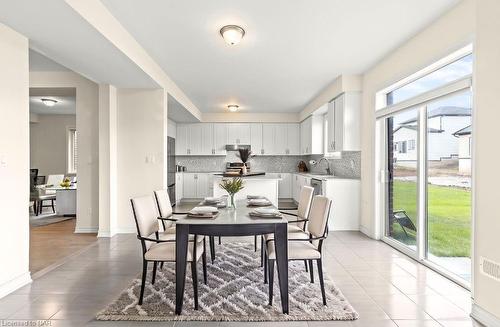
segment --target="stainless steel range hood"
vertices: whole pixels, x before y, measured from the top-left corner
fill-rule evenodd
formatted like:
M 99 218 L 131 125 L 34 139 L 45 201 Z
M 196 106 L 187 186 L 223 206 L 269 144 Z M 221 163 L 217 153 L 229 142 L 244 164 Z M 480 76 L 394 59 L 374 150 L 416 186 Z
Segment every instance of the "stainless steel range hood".
M 234 144 L 227 144 L 225 148 L 227 152 L 228 151 L 238 151 L 240 149 L 246 149 L 251 150 L 251 146 L 250 145 Z

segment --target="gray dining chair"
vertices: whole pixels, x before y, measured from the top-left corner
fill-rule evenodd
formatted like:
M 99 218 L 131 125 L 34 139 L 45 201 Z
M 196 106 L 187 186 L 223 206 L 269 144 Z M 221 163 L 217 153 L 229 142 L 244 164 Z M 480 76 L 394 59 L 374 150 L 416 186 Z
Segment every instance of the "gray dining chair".
M 289 233 L 288 246 L 288 261 L 305 260 L 309 262 L 309 271 L 312 284 L 314 283 L 313 270 L 313 261 L 317 262 L 318 273 L 322 296 L 323 304 L 326 305 L 326 298 L 322 262 L 322 245 L 327 236 L 328 228 L 328 222 L 331 205 L 331 200 L 324 196 L 317 195 L 313 198 L 310 211 L 308 223 L 305 232 L 297 232 Z M 269 276 L 269 305 L 272 305 L 273 295 L 274 269 L 274 265 L 276 257 L 273 234 L 266 235 L 265 246 L 265 258 L 264 271 L 265 281 Z
M 143 196 L 130 199 L 137 230 L 137 237 L 140 241 L 142 248 L 143 265 L 140 296 L 138 304 L 142 306 L 147 275 L 148 263 L 153 262 L 153 267 L 151 284 L 155 284 L 156 275 L 159 263 L 176 261 L 176 246 L 175 239 L 160 239 L 157 207 L 152 196 Z M 187 262 L 190 262 L 194 294 L 194 306 L 196 311 L 198 308 L 198 284 L 197 263 L 201 257 L 203 261 L 203 272 L 205 285 L 207 283 L 206 260 L 205 242 L 198 242 L 190 241 L 187 254 Z

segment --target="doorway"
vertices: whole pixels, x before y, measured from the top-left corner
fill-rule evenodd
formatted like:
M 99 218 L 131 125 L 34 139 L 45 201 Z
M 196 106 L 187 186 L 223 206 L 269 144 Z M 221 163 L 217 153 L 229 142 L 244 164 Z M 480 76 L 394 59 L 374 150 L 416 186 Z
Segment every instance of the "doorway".
M 78 180 L 78 132 L 76 128 L 76 88 L 30 88 L 30 218 L 30 270 L 33 276 L 38 274 L 63 259 L 96 241 L 96 234 L 75 234 Z

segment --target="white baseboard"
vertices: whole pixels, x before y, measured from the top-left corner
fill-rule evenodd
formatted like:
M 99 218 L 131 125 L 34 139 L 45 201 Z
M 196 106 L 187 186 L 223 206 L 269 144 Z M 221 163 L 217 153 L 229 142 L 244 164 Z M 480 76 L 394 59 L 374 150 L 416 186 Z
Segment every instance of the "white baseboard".
M 74 233 L 97 233 L 98 231 L 98 227 L 76 227 Z
M 368 229 L 364 226 L 360 225 L 359 228 L 360 232 L 361 232 L 367 236 L 371 238 L 375 239 L 374 235 L 372 235 Z
M 9 294 L 23 286 L 28 284 L 32 282 L 31 276 L 29 271 L 28 271 L 7 282 L 0 285 L 0 298 L 1 298 Z
M 471 317 L 478 321 L 482 324 L 489 327 L 500 327 L 500 318 L 496 316 L 485 310 L 476 304 L 474 302 L 472 305 Z
M 115 234 L 129 234 L 131 233 L 136 234 L 137 232 L 137 231 L 136 227 L 125 227 L 121 228 L 117 228 L 115 232 Z

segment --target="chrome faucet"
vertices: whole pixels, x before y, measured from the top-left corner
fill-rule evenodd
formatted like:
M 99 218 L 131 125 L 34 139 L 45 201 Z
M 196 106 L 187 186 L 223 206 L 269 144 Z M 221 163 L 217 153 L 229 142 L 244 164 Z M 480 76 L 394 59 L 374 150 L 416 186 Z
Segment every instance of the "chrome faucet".
M 330 168 L 329 162 L 327 158 L 326 157 L 322 157 L 316 164 L 320 164 L 322 160 L 325 160 L 327 164 L 327 166 L 326 171 L 327 175 L 332 175 Z

